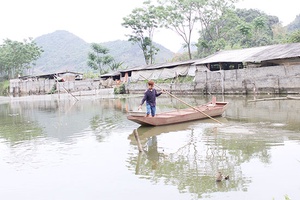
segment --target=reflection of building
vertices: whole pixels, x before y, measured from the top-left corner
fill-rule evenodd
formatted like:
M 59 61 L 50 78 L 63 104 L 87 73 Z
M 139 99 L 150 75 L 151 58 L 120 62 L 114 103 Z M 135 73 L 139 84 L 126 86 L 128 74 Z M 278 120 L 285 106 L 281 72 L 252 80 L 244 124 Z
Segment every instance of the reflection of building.
M 159 155 L 157 147 L 157 137 L 155 136 L 153 136 L 149 138 L 147 142 L 147 146 L 148 148 L 146 154 L 147 154 L 147 158 L 151 161 L 152 165 L 152 169 L 156 169 L 159 161 Z

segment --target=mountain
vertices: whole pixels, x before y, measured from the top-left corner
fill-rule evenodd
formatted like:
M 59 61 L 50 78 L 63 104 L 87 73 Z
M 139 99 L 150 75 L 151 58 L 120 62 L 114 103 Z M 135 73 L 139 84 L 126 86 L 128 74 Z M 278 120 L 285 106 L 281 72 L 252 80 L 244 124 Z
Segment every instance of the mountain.
M 298 15 L 297 15 L 295 19 L 291 23 L 286 26 L 288 27 L 286 27 L 289 32 L 292 32 L 300 29 L 300 14 Z
M 90 71 L 92 69 L 87 66 L 87 56 L 89 51 L 91 51 L 90 44 L 86 42 L 82 39 L 75 35 L 67 31 L 61 30 L 35 38 L 36 45 L 41 46 L 44 51 L 41 56 L 36 62 L 36 66 L 34 68 L 34 74 L 49 73 L 64 71 L 69 70 L 69 71 L 82 72 Z M 106 47 L 110 50 L 109 53 L 117 62 L 123 62 L 123 65 L 129 67 L 142 65 L 146 65 L 144 59 L 141 49 L 137 45 L 133 45 L 131 42 L 119 40 L 114 41 L 101 43 L 100 44 Z M 160 50 L 155 57 L 156 63 L 160 63 L 165 62 L 171 59 L 174 55 L 174 53 L 159 44 L 155 44 Z

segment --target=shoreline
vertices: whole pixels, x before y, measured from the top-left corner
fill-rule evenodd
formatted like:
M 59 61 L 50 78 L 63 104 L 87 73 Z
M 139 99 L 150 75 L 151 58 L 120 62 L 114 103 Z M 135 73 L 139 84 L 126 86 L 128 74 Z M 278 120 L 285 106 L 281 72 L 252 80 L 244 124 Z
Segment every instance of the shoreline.
M 0 96 L 0 104 L 5 103 L 6 103 L 10 102 L 11 98 L 11 97 L 4 96 Z
M 54 94 L 36 95 L 22 96 L 18 97 L 6 96 L 0 96 L 0 104 L 2 104 L 14 102 L 31 101 L 31 102 L 38 101 L 51 101 L 70 100 L 74 101 L 87 100 L 107 99 L 123 98 L 138 97 L 143 95 L 137 94 L 132 95 L 128 94 L 124 95 L 123 94 L 117 95 L 110 93 L 98 95 L 96 94 L 83 94 L 79 95 L 79 94 L 72 96 L 70 94 L 66 93 L 62 93 L 60 94 Z

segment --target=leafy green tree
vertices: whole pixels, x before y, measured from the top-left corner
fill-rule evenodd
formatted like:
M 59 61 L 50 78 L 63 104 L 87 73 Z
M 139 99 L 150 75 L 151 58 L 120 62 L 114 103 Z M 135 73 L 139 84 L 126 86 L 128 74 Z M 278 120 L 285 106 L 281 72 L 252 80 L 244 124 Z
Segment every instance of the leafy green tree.
M 238 32 L 236 33 L 240 33 L 241 37 L 239 37 L 239 41 L 238 41 L 243 48 L 243 46 L 247 47 L 251 46 L 252 28 L 253 30 L 252 24 L 244 21 L 242 21 L 238 26 L 238 28 L 237 26 Z
M 96 43 L 92 43 L 91 46 L 92 52 L 89 52 L 88 55 L 88 60 L 87 65 L 93 69 L 95 70 L 99 70 L 100 75 L 107 72 L 102 68 L 107 65 L 108 65 L 114 61 L 112 60 L 114 60 L 112 56 L 108 55 L 109 51 L 110 50 L 103 46 L 100 46 L 102 45 Z
M 141 8 L 137 8 L 133 10 L 131 14 L 130 14 L 126 17 L 123 18 L 123 22 L 122 25 L 126 28 L 130 28 L 132 31 L 132 33 L 127 35 L 127 37 L 129 37 L 128 41 L 130 41 L 139 45 L 139 46 L 143 52 L 144 58 L 147 65 L 149 64 L 153 64 L 154 62 L 154 55 L 156 55 L 159 50 L 153 43 L 153 38 L 154 30 L 159 27 L 158 26 L 158 21 L 156 12 L 156 8 L 152 5 L 150 1 L 145 1 L 147 2 L 144 2 L 145 7 Z
M 253 25 L 253 32 L 252 45 L 250 46 L 263 46 L 267 45 L 272 44 L 272 41 L 273 33 L 270 34 L 267 24 L 267 20 L 264 16 L 260 16 L 260 17 L 255 18 L 252 23 Z
M 281 23 L 277 23 L 279 24 L 276 24 L 272 26 L 273 38 L 273 42 L 274 44 L 283 43 L 286 41 L 287 35 L 287 31 L 285 27 L 283 27 Z
M 237 16 L 240 18 L 240 22 L 241 24 L 248 23 L 251 27 L 251 37 L 247 39 L 249 39 L 248 43 L 242 42 L 241 43 L 242 46 L 246 47 L 250 47 L 268 45 L 273 44 L 279 42 L 274 38 L 278 36 L 280 36 L 275 34 L 275 29 L 280 30 L 281 37 L 282 37 L 282 30 L 279 29 L 282 27 L 277 16 L 268 15 L 261 11 L 254 9 L 237 9 L 236 12 Z
M 237 28 L 240 22 L 240 20 L 236 15 L 231 9 L 226 9 L 224 7 L 220 16 L 219 14 L 218 18 L 214 18 L 209 16 L 208 14 L 207 18 L 205 13 L 202 19 L 204 28 L 199 32 L 199 37 L 197 45 L 199 57 L 203 57 L 225 48 L 229 46 L 232 48 L 239 42 L 236 40 Z
M 300 41 L 300 30 L 299 30 L 292 32 L 288 37 L 287 41 L 290 43 L 299 43 Z
M 270 16 L 258 10 L 250 9 L 233 9 L 230 0 L 228 5 L 226 0 L 215 0 L 213 1 L 209 1 L 203 8 L 199 6 L 199 14 L 202 26 L 203 26 L 200 32 L 200 36 L 197 44 L 199 57 L 203 57 L 213 53 L 221 49 L 245 48 L 272 44 L 281 41 L 284 34 L 280 28 L 278 17 L 274 16 Z M 277 26 L 278 33 L 273 32 Z M 275 35 L 277 39 L 274 39 Z
M 123 66 L 124 62 L 119 62 L 113 61 L 113 62 L 109 64 L 109 66 L 111 70 L 111 71 L 115 71 L 122 68 L 122 64 Z
M 192 59 L 191 46 L 191 41 L 193 32 L 195 25 L 198 20 L 198 18 L 196 10 L 196 5 L 195 1 L 191 0 L 163 0 L 159 1 L 160 5 L 157 8 L 159 12 L 159 17 L 160 21 L 162 24 L 162 26 L 175 32 L 176 33 L 183 39 L 184 43 L 184 47 L 186 47 L 188 52 L 189 59 Z M 201 1 L 202 3 L 205 1 Z
M 3 44 L 1 45 L 0 46 L 0 72 L 8 78 L 14 78 L 25 73 L 25 70 L 27 70 L 31 68 L 35 65 L 34 61 L 35 61 L 40 57 L 42 52 L 43 52 L 42 48 L 37 46 L 37 44 L 33 41 L 32 37 L 28 39 L 24 39 L 23 42 L 15 41 L 8 39 L 4 40 Z
M 272 39 L 274 34 L 273 33 L 268 24 L 268 19 L 263 15 L 262 15 L 255 18 L 250 22 L 242 21 L 241 19 L 240 23 L 237 28 L 238 28 L 238 32 L 240 35 L 236 34 L 236 38 L 239 38 L 239 42 L 241 47 L 249 48 L 250 47 L 262 46 L 269 45 L 273 43 Z

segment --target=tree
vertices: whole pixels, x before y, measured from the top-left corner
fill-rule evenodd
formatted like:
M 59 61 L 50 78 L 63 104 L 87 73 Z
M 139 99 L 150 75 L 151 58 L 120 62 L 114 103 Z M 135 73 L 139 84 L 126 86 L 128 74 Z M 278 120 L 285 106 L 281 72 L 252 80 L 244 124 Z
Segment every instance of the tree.
M 224 38 L 228 33 L 224 27 L 224 23 L 230 19 L 229 17 L 225 18 L 224 16 L 228 13 L 227 11 L 231 8 L 232 4 L 236 0 L 166 0 L 160 0 L 160 7 L 158 7 L 160 10 L 160 18 L 163 26 L 172 30 L 179 34 L 183 39 L 188 50 L 189 59 L 192 59 L 191 45 L 191 41 L 193 34 L 195 26 L 199 23 L 200 31 L 200 37 L 198 42 L 196 45 L 198 48 L 198 52 L 204 56 L 224 47 L 226 43 Z M 227 23 L 227 26 L 231 25 L 233 26 L 235 25 L 231 23 Z
M 238 9 L 235 11 L 237 15 L 241 20 L 241 23 L 248 23 L 252 26 L 251 33 L 252 35 L 251 42 L 250 46 L 246 46 L 249 47 L 267 45 L 277 42 L 274 39 L 275 34 L 274 31 L 274 27 L 280 28 L 280 24 L 279 20 L 277 16 L 268 15 L 263 12 L 259 10 L 253 9 Z
M 237 33 L 237 28 L 240 22 L 240 20 L 232 10 L 228 8 L 228 9 L 223 8 L 222 14 L 221 14 L 216 18 L 206 14 L 201 14 L 201 19 L 203 28 L 199 32 L 199 37 L 197 45 L 199 57 L 204 57 L 213 53 L 219 50 L 226 48 L 226 46 L 230 46 L 232 49 L 238 42 L 236 37 Z M 201 11 L 205 13 L 207 12 Z
M 145 1 L 147 2 L 144 2 L 145 7 L 143 8 L 137 8 L 133 10 L 131 14 L 130 14 L 126 17 L 123 18 L 123 22 L 122 25 L 126 28 L 130 28 L 132 31 L 132 33 L 125 36 L 129 37 L 128 41 L 130 41 L 134 43 L 137 43 L 143 52 L 144 58 L 147 65 L 149 64 L 153 64 L 154 62 L 154 55 L 156 55 L 159 50 L 159 49 L 154 46 L 153 42 L 153 38 L 154 30 L 159 27 L 158 26 L 158 21 L 155 8 L 151 3 L 150 1 Z
M 299 43 L 300 41 L 300 30 L 299 30 L 292 32 L 288 37 L 287 41 L 289 42 L 287 43 Z
M 276 44 L 280 43 L 284 43 L 286 40 L 287 31 L 286 28 L 283 27 L 281 23 L 277 23 L 279 24 L 276 24 L 272 26 L 273 38 L 273 42 Z
M 38 47 L 31 37 L 28 39 L 24 39 L 23 42 L 14 41 L 9 39 L 4 40 L 3 44 L 1 45 L 0 46 L 0 67 L 1 73 L 7 76 L 7 78 L 14 78 L 25 73 L 25 70 L 31 68 L 35 65 L 34 61 L 36 61 L 41 55 L 43 51 L 41 47 Z
M 111 70 L 111 71 L 115 71 L 121 68 L 123 67 L 121 66 L 125 63 L 123 62 L 119 62 L 113 61 L 113 62 L 109 64 L 109 66 Z
M 108 65 L 114 60 L 112 56 L 108 55 L 109 51 L 110 50 L 105 47 L 101 46 L 101 45 L 96 43 L 92 43 L 91 46 L 92 50 L 93 51 L 88 53 L 88 60 L 87 65 L 90 67 L 95 70 L 99 70 L 100 75 L 106 72 L 103 68 L 104 66 Z
M 188 52 L 189 59 L 192 59 L 191 45 L 191 41 L 193 32 L 195 25 L 198 20 L 198 18 L 195 8 L 196 10 L 195 2 L 192 0 L 163 0 L 159 1 L 160 5 L 156 8 L 159 10 L 159 17 L 160 21 L 162 24 L 162 26 L 175 32 L 182 38 L 184 42 L 184 46 L 187 48 Z
M 267 15 L 259 10 L 249 9 L 233 9 L 232 5 L 231 3 L 235 1 L 221 0 L 206 1 L 208 2 L 204 5 L 199 5 L 199 18 L 202 26 L 199 39 L 197 44 L 199 57 L 203 57 L 222 49 L 242 48 L 241 47 L 247 48 L 257 46 L 269 45 L 277 42 L 281 36 L 274 34 L 275 27 L 281 27 L 278 18 L 279 17 Z M 275 35 L 277 40 L 273 39 Z

